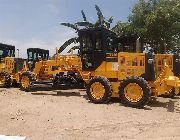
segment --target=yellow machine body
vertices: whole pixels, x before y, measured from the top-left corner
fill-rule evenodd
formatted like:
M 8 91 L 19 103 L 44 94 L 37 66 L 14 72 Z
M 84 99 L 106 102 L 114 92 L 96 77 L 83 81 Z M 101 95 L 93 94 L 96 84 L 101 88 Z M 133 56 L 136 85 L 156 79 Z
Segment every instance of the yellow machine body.
M 117 55 L 111 54 L 112 58 L 116 58 L 119 60 L 116 62 L 109 62 L 103 61 L 102 63 L 96 70 L 92 71 L 83 71 L 82 74 L 83 79 L 88 83 L 88 82 L 92 77 L 99 76 L 103 76 L 109 79 L 113 79 L 111 83 L 112 85 L 113 92 L 112 93 L 112 97 L 119 97 L 119 86 L 121 81 L 126 78 L 130 76 L 142 76 L 145 72 L 145 54 L 143 53 L 128 53 L 122 52 L 122 53 L 115 54 Z M 175 89 L 175 93 L 178 94 L 179 93 L 180 83 L 180 79 L 174 75 L 172 71 L 173 69 L 173 62 L 172 55 L 165 55 L 157 54 L 159 55 L 155 55 L 155 64 L 156 78 L 154 81 L 148 81 L 149 85 L 151 86 L 152 92 L 154 96 L 158 96 L 164 94 L 174 88 Z M 150 63 L 154 63 L 154 62 L 148 62 Z M 149 60 L 152 61 L 154 60 Z
M 21 80 L 24 73 L 29 72 L 34 75 L 34 80 L 37 81 L 52 81 L 54 76 L 57 74 L 67 72 L 77 72 L 81 70 L 81 66 L 82 66 L 80 57 L 71 53 L 67 55 L 60 55 L 57 51 L 54 58 L 52 59 L 48 59 L 49 55 L 49 51 L 47 50 L 36 48 L 30 48 L 27 50 L 28 58 L 26 59 L 17 58 L 13 57 L 9 57 L 1 58 L 0 67 L 0 83 L 1 87 L 10 87 L 13 82 L 14 82 L 21 85 L 21 81 L 22 81 L 27 84 L 26 85 L 30 84 L 29 80 L 31 80 L 26 77 Z
M 7 58 L 3 58 L 1 61 L 0 66 L 0 72 L 5 71 L 9 73 L 13 73 L 14 67 L 14 58 L 12 57 L 5 57 Z
M 14 82 L 19 83 L 20 81 L 20 77 L 21 73 L 27 70 L 28 70 L 28 68 L 26 64 L 26 62 L 25 60 L 22 64 L 22 66 L 23 64 L 22 69 L 18 70 L 18 72 L 15 71 L 16 66 L 15 65 L 16 61 L 14 57 L 5 57 L 7 58 L 3 58 L 1 61 L 0 66 L 0 73 L 3 72 L 4 72 L 8 73 L 11 77 L 11 82 L 16 81 Z
M 63 72 L 78 71 L 81 69 L 81 62 L 80 58 L 76 55 L 71 55 L 73 54 L 67 55 L 62 55 L 56 54 L 56 55 L 55 59 L 52 60 L 40 61 L 36 63 L 35 62 L 35 67 L 32 72 L 36 75 L 36 79 L 39 80 L 47 80 L 51 78 L 52 78 L 53 75 Z
M 173 72 L 175 68 L 173 66 L 175 60 L 173 59 L 173 55 L 169 54 L 156 54 L 155 57 L 155 62 L 156 77 L 157 77 L 155 82 L 154 82 L 156 94 L 156 96 L 164 94 L 164 93 L 169 91 L 173 88 L 175 90 L 175 94 L 179 94 L 180 80 L 178 76 L 175 76 Z

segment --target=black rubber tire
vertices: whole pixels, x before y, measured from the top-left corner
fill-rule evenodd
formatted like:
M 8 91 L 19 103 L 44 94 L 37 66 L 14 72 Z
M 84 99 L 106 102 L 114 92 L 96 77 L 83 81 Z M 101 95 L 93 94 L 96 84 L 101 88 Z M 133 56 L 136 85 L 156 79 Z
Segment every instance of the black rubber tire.
M 23 72 L 20 79 L 20 88 L 22 91 L 26 91 L 27 92 L 31 91 L 32 88 L 31 83 L 33 81 L 35 81 L 35 76 L 32 72 L 28 71 L 24 72 Z M 26 88 L 23 87 L 21 83 L 22 78 L 23 76 L 27 76 L 29 78 L 30 82 L 29 86 Z
M 100 76 L 96 76 L 92 78 L 91 78 L 88 83 L 86 87 L 86 92 L 89 100 L 94 103 L 97 104 L 104 104 L 109 102 L 111 98 L 112 92 L 112 87 L 110 82 L 106 77 Z M 98 82 L 102 84 L 103 85 L 105 89 L 105 93 L 103 97 L 100 99 L 95 99 L 91 94 L 90 90 L 91 86 L 94 82 Z
M 19 87 L 20 86 L 19 82 L 18 84 L 16 80 L 13 80 L 12 85 L 12 87 Z
M 4 77 L 5 77 L 5 81 L 4 84 L 0 87 L 3 88 L 10 88 L 12 84 L 11 77 L 9 73 L 5 72 L 1 72 L 0 75 Z
M 163 95 L 162 96 L 162 97 L 167 98 L 172 98 L 172 100 L 175 96 L 175 89 L 170 90 L 172 91 L 167 92 Z
M 128 77 L 122 81 L 121 82 L 119 88 L 119 96 L 122 104 L 125 104 L 123 105 L 131 107 L 136 108 L 143 108 L 150 100 L 150 98 L 152 94 L 150 87 L 147 82 L 146 80 L 141 77 L 135 76 L 132 76 Z M 141 100 L 137 102 L 130 102 L 125 96 L 124 92 L 124 88 L 129 84 L 131 83 L 135 83 L 139 85 L 142 89 L 143 91 L 143 96 Z
M 75 79 L 78 81 L 77 86 L 77 88 L 81 89 L 85 89 L 86 88 L 86 84 L 84 80 L 80 79 Z

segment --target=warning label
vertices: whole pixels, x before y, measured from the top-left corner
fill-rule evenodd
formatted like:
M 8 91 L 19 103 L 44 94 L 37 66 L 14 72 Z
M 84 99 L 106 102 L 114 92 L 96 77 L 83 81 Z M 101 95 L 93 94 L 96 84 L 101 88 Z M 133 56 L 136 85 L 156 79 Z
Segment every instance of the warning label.
M 118 63 L 112 63 L 112 70 L 117 71 L 118 69 Z

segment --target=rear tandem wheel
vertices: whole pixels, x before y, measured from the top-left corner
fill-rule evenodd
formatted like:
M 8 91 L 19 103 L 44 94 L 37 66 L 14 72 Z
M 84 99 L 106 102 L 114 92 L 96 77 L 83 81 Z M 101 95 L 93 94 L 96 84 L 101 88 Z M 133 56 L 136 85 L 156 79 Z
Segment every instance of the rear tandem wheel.
M 123 80 L 120 84 L 119 90 L 119 94 L 121 101 L 125 106 L 129 106 L 135 108 L 142 108 L 149 102 L 151 95 L 152 95 L 151 90 L 146 80 L 145 81 L 142 77 L 134 76 L 130 76 Z

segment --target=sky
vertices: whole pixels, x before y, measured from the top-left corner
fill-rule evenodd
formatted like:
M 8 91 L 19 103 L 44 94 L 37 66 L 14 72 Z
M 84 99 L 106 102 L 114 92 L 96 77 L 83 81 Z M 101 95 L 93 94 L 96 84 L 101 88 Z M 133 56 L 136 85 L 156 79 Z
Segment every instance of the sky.
M 16 49 L 20 49 L 20 57 L 26 58 L 26 52 L 27 48 L 36 48 L 49 49 L 52 56 L 55 52 L 55 47 L 59 48 L 65 41 L 72 37 L 76 36 L 75 32 L 71 29 L 64 26 L 60 25 L 60 23 L 65 22 L 74 23 L 78 21 L 82 21 L 81 9 L 85 11 L 86 16 L 89 21 L 94 22 L 97 20 L 97 16 L 95 8 L 96 3 L 100 8 L 106 18 L 112 16 L 114 17 L 113 26 L 119 21 L 123 21 L 121 22 L 127 21 L 127 17 L 131 12 L 133 5 L 139 0 L 0 0 L 0 43 L 15 45 Z M 66 49 L 64 53 L 67 51 Z

